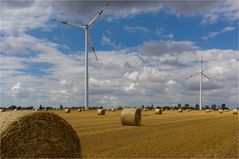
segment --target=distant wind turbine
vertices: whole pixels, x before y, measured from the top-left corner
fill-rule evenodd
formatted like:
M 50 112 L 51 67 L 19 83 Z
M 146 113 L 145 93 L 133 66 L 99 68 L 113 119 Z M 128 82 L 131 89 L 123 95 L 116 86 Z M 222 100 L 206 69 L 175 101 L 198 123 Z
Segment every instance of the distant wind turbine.
M 64 21 L 53 19 L 51 20 L 55 21 L 72 26 L 77 27 L 84 29 L 85 33 L 85 107 L 86 111 L 88 109 L 89 99 L 89 94 L 88 90 L 89 86 L 88 69 L 88 41 L 89 41 L 92 51 L 93 52 L 96 59 L 98 62 L 98 58 L 95 52 L 94 46 L 92 41 L 88 30 L 93 24 L 100 15 L 102 15 L 102 14 L 105 9 L 109 4 L 109 2 L 106 2 L 104 6 L 100 12 L 87 24 L 85 25 L 71 23 Z
M 205 75 L 202 67 L 203 63 L 203 57 L 202 55 L 200 67 L 200 71 L 190 76 L 189 75 L 189 79 L 199 74 L 200 76 L 200 103 L 199 107 L 200 105 L 200 111 L 202 108 L 202 76 L 203 76 L 212 81 L 214 81 L 206 75 Z

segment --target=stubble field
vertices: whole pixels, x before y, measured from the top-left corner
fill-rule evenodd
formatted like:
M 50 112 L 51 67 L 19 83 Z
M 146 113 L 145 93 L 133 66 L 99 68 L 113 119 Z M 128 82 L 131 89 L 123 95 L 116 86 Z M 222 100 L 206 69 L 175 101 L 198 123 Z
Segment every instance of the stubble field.
M 208 113 L 204 111 L 195 111 L 179 113 L 176 111 L 164 111 L 162 115 L 155 115 L 153 111 L 142 112 L 142 119 L 141 126 L 122 126 L 120 120 L 120 115 L 121 111 L 112 112 L 106 111 L 106 115 L 96 115 L 96 110 L 80 112 L 74 111 L 70 113 L 66 113 L 63 111 L 52 111 L 67 120 L 74 128 L 80 138 L 82 149 L 82 156 L 88 158 L 238 158 L 238 115 L 233 115 L 231 111 L 230 112 L 218 113 L 217 111 Z

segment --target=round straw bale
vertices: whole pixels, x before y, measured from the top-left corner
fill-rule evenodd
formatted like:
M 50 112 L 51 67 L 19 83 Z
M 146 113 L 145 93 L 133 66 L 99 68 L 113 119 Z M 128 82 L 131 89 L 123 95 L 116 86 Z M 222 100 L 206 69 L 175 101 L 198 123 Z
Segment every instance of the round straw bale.
M 65 113 L 70 113 L 72 111 L 69 109 L 65 109 Z
M 141 119 L 141 110 L 136 108 L 124 108 L 121 113 L 121 124 L 124 125 L 140 125 Z
M 3 109 L 0 109 L 0 112 L 5 112 L 7 110 Z
M 229 112 L 229 110 L 227 109 L 224 111 Z
M 210 109 L 206 109 L 206 112 L 209 113 L 210 111 Z
M 182 109 L 178 109 L 178 112 L 182 112 Z
M 80 141 L 76 133 L 71 126 L 63 119 L 57 115 L 52 113 L 46 112 L 22 111 L 9 111 L 1 114 L 0 124 L 1 126 L 1 136 L 0 140 L 1 146 L 1 151 L 0 158 L 81 158 L 81 150 Z
M 162 110 L 160 109 L 155 109 L 155 114 L 162 114 Z
M 34 108 L 35 111 L 40 111 L 40 109 L 38 108 Z
M 105 115 L 105 109 L 97 109 L 97 115 Z
M 219 113 L 223 113 L 223 110 L 221 109 L 218 110 Z
M 186 112 L 189 112 L 189 109 L 186 109 Z
M 237 109 L 233 109 L 232 112 L 234 114 L 238 114 L 238 110 Z
M 78 113 L 79 112 L 83 111 L 81 109 L 77 109 Z

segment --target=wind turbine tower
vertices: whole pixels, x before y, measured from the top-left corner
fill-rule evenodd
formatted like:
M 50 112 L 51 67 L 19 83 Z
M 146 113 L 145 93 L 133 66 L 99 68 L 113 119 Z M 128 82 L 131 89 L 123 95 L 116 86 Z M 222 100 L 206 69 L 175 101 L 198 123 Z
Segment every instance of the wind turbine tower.
M 109 2 L 106 2 L 104 6 L 100 12 L 91 20 L 88 24 L 84 25 L 79 24 L 71 23 L 64 21 L 53 19 L 52 20 L 68 25 L 76 27 L 83 29 L 84 29 L 85 33 L 85 110 L 88 110 L 89 100 L 89 81 L 88 74 L 89 76 L 88 67 L 88 41 L 89 41 L 92 51 L 93 52 L 96 59 L 98 61 L 97 55 L 96 55 L 93 43 L 91 39 L 91 37 L 89 33 L 89 29 L 100 15 L 102 15 L 102 14 L 105 9 L 109 4 Z
M 191 78 L 199 74 L 200 76 L 200 92 L 199 103 L 200 111 L 202 108 L 202 78 L 203 76 L 212 81 L 214 81 L 206 75 L 204 73 L 202 65 L 203 65 L 203 56 L 202 56 L 200 64 L 200 71 L 190 76 L 189 78 Z

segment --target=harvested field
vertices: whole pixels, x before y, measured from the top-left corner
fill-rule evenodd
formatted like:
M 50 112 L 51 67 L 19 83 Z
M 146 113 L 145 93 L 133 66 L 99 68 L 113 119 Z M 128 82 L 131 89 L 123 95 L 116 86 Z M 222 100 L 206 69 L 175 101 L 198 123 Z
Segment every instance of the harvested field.
M 103 116 L 95 116 L 95 110 L 80 113 L 73 111 L 69 114 L 65 113 L 62 109 L 62 111 L 53 111 L 68 121 L 77 132 L 81 140 L 82 152 L 83 157 L 92 158 L 113 158 L 117 157 L 124 158 L 177 158 L 238 158 L 238 115 L 234 115 L 231 113 L 218 113 L 218 111 L 207 113 L 203 111 L 191 111 L 187 113 L 178 113 L 178 111 L 164 111 L 164 114 L 160 116 L 155 115 L 154 111 L 148 111 L 142 112 L 141 126 L 122 126 L 120 120 L 120 115 L 121 111 L 109 112 Z

